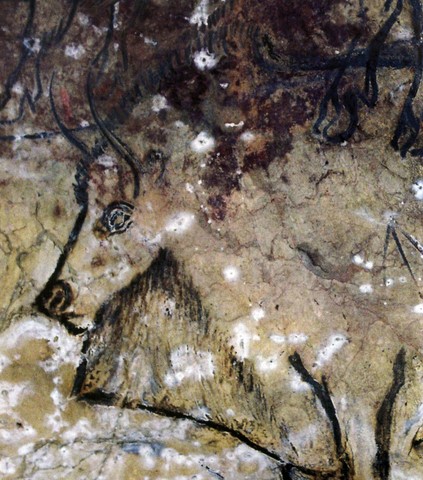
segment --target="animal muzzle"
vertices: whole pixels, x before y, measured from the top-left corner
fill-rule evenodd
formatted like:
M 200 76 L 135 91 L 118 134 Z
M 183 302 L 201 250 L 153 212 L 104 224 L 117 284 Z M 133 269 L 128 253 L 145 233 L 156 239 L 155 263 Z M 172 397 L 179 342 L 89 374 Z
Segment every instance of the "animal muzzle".
M 53 318 L 59 318 L 64 316 L 68 316 L 72 313 L 70 311 L 74 298 L 74 293 L 70 284 L 63 280 L 57 280 L 50 285 L 46 285 L 44 289 L 39 295 L 36 300 L 36 305 L 41 312 Z

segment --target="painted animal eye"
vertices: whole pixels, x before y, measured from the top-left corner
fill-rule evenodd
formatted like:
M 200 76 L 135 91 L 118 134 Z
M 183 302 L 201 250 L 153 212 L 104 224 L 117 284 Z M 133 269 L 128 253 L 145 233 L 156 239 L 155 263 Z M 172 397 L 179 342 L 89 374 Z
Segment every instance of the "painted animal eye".
M 120 234 L 126 231 L 132 224 L 131 218 L 134 208 L 134 206 L 126 202 L 120 201 L 122 202 L 114 202 L 110 204 L 104 209 L 100 222 L 104 229 L 111 235 L 116 234 Z

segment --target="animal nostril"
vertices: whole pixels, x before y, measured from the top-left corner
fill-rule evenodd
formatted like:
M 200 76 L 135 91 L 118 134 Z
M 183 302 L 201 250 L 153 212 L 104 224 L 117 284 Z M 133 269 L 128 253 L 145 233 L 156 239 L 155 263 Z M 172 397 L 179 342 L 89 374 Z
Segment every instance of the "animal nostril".
M 39 302 L 42 309 L 48 314 L 52 316 L 59 316 L 65 313 L 72 304 L 74 296 L 70 284 L 62 280 L 57 281 L 44 291 L 40 297 Z

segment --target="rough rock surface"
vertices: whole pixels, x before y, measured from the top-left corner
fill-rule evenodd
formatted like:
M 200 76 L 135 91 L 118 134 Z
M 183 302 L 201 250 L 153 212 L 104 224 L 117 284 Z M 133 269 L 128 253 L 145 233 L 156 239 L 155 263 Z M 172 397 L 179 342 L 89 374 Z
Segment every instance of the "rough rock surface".
M 422 10 L 417 1 L 225 0 L 137 1 L 3 1 L 0 23 L 0 157 L 0 477 L 6 479 L 272 479 L 415 480 L 423 478 L 423 296 L 423 178 L 421 134 Z

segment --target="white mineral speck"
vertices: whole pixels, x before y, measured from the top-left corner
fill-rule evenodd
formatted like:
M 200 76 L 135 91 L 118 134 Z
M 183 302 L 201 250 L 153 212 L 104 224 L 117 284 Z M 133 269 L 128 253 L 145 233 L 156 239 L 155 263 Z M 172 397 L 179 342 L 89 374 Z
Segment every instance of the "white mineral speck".
M 74 44 L 70 44 L 65 47 L 65 55 L 69 57 L 73 58 L 77 60 L 81 58 L 85 53 L 85 48 L 80 43 L 79 45 L 72 43 Z
M 253 132 L 249 131 L 246 131 L 242 133 L 240 137 L 241 141 L 242 141 L 247 144 L 252 142 L 254 140 L 255 136 Z
M 172 352 L 170 356 L 170 363 L 171 367 L 165 377 L 165 383 L 170 387 L 174 387 L 180 385 L 183 381 L 188 380 L 200 381 L 205 378 L 213 377 L 214 373 L 214 366 L 213 357 L 210 352 L 198 351 L 187 345 L 182 345 Z
M 259 307 L 252 309 L 251 314 L 252 318 L 256 321 L 258 322 L 259 321 L 265 317 L 265 313 L 264 309 L 263 309 Z
M 316 366 L 320 366 L 330 361 L 334 354 L 342 348 L 347 342 L 347 340 L 345 336 L 341 334 L 334 334 L 330 336 L 330 337 L 326 346 L 318 352 L 318 356 L 316 362 Z
M 242 323 L 238 323 L 233 329 L 233 336 L 231 340 L 231 345 L 234 347 L 237 358 L 244 359 L 248 357 L 250 352 L 250 347 L 251 341 L 257 341 L 261 338 L 257 335 L 251 333 L 247 326 Z
M 285 343 L 286 339 L 285 336 L 276 334 L 273 334 L 269 337 L 271 341 L 277 344 L 281 344 Z
M 244 126 L 244 121 L 240 121 L 237 123 L 232 123 L 234 122 L 226 123 L 225 122 L 225 127 L 230 128 L 240 128 Z
M 278 367 L 278 363 L 277 358 L 276 356 L 266 357 L 259 355 L 256 359 L 256 364 L 257 370 L 263 373 L 274 370 Z
M 213 69 L 217 64 L 219 60 L 217 59 L 215 54 L 208 51 L 208 50 L 203 49 L 194 53 L 193 58 L 195 66 L 201 71 Z
M 190 146 L 193 151 L 197 153 L 206 153 L 212 150 L 215 146 L 215 141 L 213 137 L 205 131 L 201 131 L 194 140 L 191 141 Z
M 414 194 L 414 197 L 418 200 L 423 200 L 423 179 L 419 179 L 414 183 L 412 184 L 411 189 Z
M 90 18 L 86 15 L 82 13 L 78 13 L 77 18 L 80 25 L 84 26 L 88 26 L 90 23 Z
M 372 269 L 374 265 L 373 261 L 366 261 L 364 265 L 364 268 L 368 270 L 371 270 Z
M 231 282 L 236 282 L 240 277 L 240 272 L 238 268 L 234 266 L 231 265 L 226 267 L 223 270 L 223 275 L 226 281 Z
M 293 333 L 288 336 L 288 343 L 295 344 L 300 344 L 306 342 L 308 338 L 308 336 L 303 333 Z
M 155 112 L 160 112 L 161 110 L 168 109 L 169 107 L 167 100 L 164 96 L 158 94 L 153 96 L 152 101 L 152 110 Z
M 369 294 L 373 292 L 373 288 L 371 284 L 362 284 L 359 288 L 360 293 Z
M 179 234 L 183 233 L 189 229 L 192 225 L 194 223 L 195 217 L 192 213 L 186 212 L 179 212 L 169 218 L 165 226 L 165 231 L 169 233 Z
M 196 25 L 199 27 L 202 25 L 207 25 L 208 21 L 208 12 L 209 4 L 208 0 L 200 0 L 199 4 L 196 7 L 192 15 L 189 20 L 189 21 L 192 25 Z
M 364 259 L 361 255 L 357 254 L 353 256 L 352 261 L 354 264 L 358 265 L 362 265 L 364 261 Z
M 423 314 L 423 303 L 419 304 L 417 304 L 417 305 L 413 307 L 413 313 L 419 314 Z

